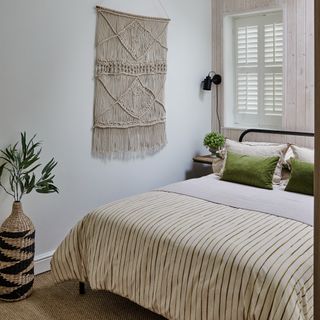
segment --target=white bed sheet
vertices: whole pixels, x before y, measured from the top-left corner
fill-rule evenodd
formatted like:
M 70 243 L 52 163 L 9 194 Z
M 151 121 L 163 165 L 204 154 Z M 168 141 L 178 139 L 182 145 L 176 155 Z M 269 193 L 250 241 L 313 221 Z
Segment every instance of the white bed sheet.
M 212 174 L 201 178 L 193 179 L 168 185 L 157 190 L 186 195 L 216 203 L 238 208 L 262 212 L 294 220 L 313 226 L 314 198 L 311 196 L 284 191 L 284 186 L 275 185 L 273 190 L 268 190 L 220 180 L 220 178 Z

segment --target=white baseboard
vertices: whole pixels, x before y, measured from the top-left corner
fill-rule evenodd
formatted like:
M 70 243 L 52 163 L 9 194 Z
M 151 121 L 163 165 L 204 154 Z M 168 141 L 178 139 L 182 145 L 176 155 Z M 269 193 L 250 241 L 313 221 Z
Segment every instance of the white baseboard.
M 53 255 L 54 251 L 54 250 L 35 256 L 34 262 L 35 274 L 35 275 L 40 274 L 45 272 L 50 271 L 50 261 Z

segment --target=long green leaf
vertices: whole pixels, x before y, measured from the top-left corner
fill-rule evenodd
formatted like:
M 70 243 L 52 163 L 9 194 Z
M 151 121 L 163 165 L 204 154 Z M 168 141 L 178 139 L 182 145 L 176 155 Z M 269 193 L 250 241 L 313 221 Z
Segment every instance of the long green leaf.
M 37 165 L 33 167 L 27 171 L 22 174 L 28 174 L 34 171 L 39 167 L 41 166 L 41 164 L 37 164 Z
M 7 148 L 3 151 L 2 149 L 1 152 L 8 160 L 8 161 L 12 162 L 10 161 L 14 162 L 15 158 L 11 151 L 10 152 L 9 148 Z
M 6 165 L 6 163 L 5 163 L 1 165 L 0 168 L 0 180 L 3 173 L 3 171 Z
M 22 132 L 24 133 L 20 133 L 21 137 L 21 144 L 23 156 L 23 159 L 25 159 L 27 155 L 27 151 L 26 138 L 26 132 Z
M 57 164 L 57 161 L 56 163 L 53 157 L 44 167 L 41 173 L 43 174 L 48 173 L 50 173 L 54 168 Z
M 28 194 L 34 189 L 35 185 L 35 180 L 36 178 L 34 174 L 33 175 L 29 183 L 28 182 L 28 186 L 26 188 L 26 193 Z
M 14 184 L 14 176 L 12 173 L 9 178 L 9 185 L 10 183 L 11 190 L 13 193 L 14 195 L 16 192 L 16 190 Z

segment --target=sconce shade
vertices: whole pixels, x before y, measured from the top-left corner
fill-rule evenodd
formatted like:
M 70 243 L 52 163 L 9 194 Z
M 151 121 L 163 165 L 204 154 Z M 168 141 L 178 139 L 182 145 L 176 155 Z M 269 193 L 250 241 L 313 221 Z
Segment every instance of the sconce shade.
M 210 91 L 211 89 L 212 81 L 210 76 L 208 75 L 205 79 L 203 83 L 203 90 L 205 90 Z
M 217 85 L 221 84 L 222 79 L 221 75 L 217 74 L 212 71 L 211 71 L 205 79 L 204 78 L 203 85 L 203 90 L 211 91 L 212 84 L 213 82 L 216 86 Z M 212 74 L 213 72 L 213 76 L 211 78 L 210 74 Z

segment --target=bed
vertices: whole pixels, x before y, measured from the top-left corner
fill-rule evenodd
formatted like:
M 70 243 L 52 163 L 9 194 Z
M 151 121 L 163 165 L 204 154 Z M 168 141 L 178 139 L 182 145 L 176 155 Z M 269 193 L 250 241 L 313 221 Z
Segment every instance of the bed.
M 51 264 L 53 275 L 57 282 L 72 280 L 88 283 L 93 290 L 107 290 L 127 298 L 171 320 L 277 319 L 311 319 L 313 315 L 313 196 L 284 192 L 281 185 L 272 190 L 268 190 L 222 181 L 212 174 L 204 177 L 177 183 L 149 192 L 111 203 L 92 211 L 73 228 L 55 252 Z

